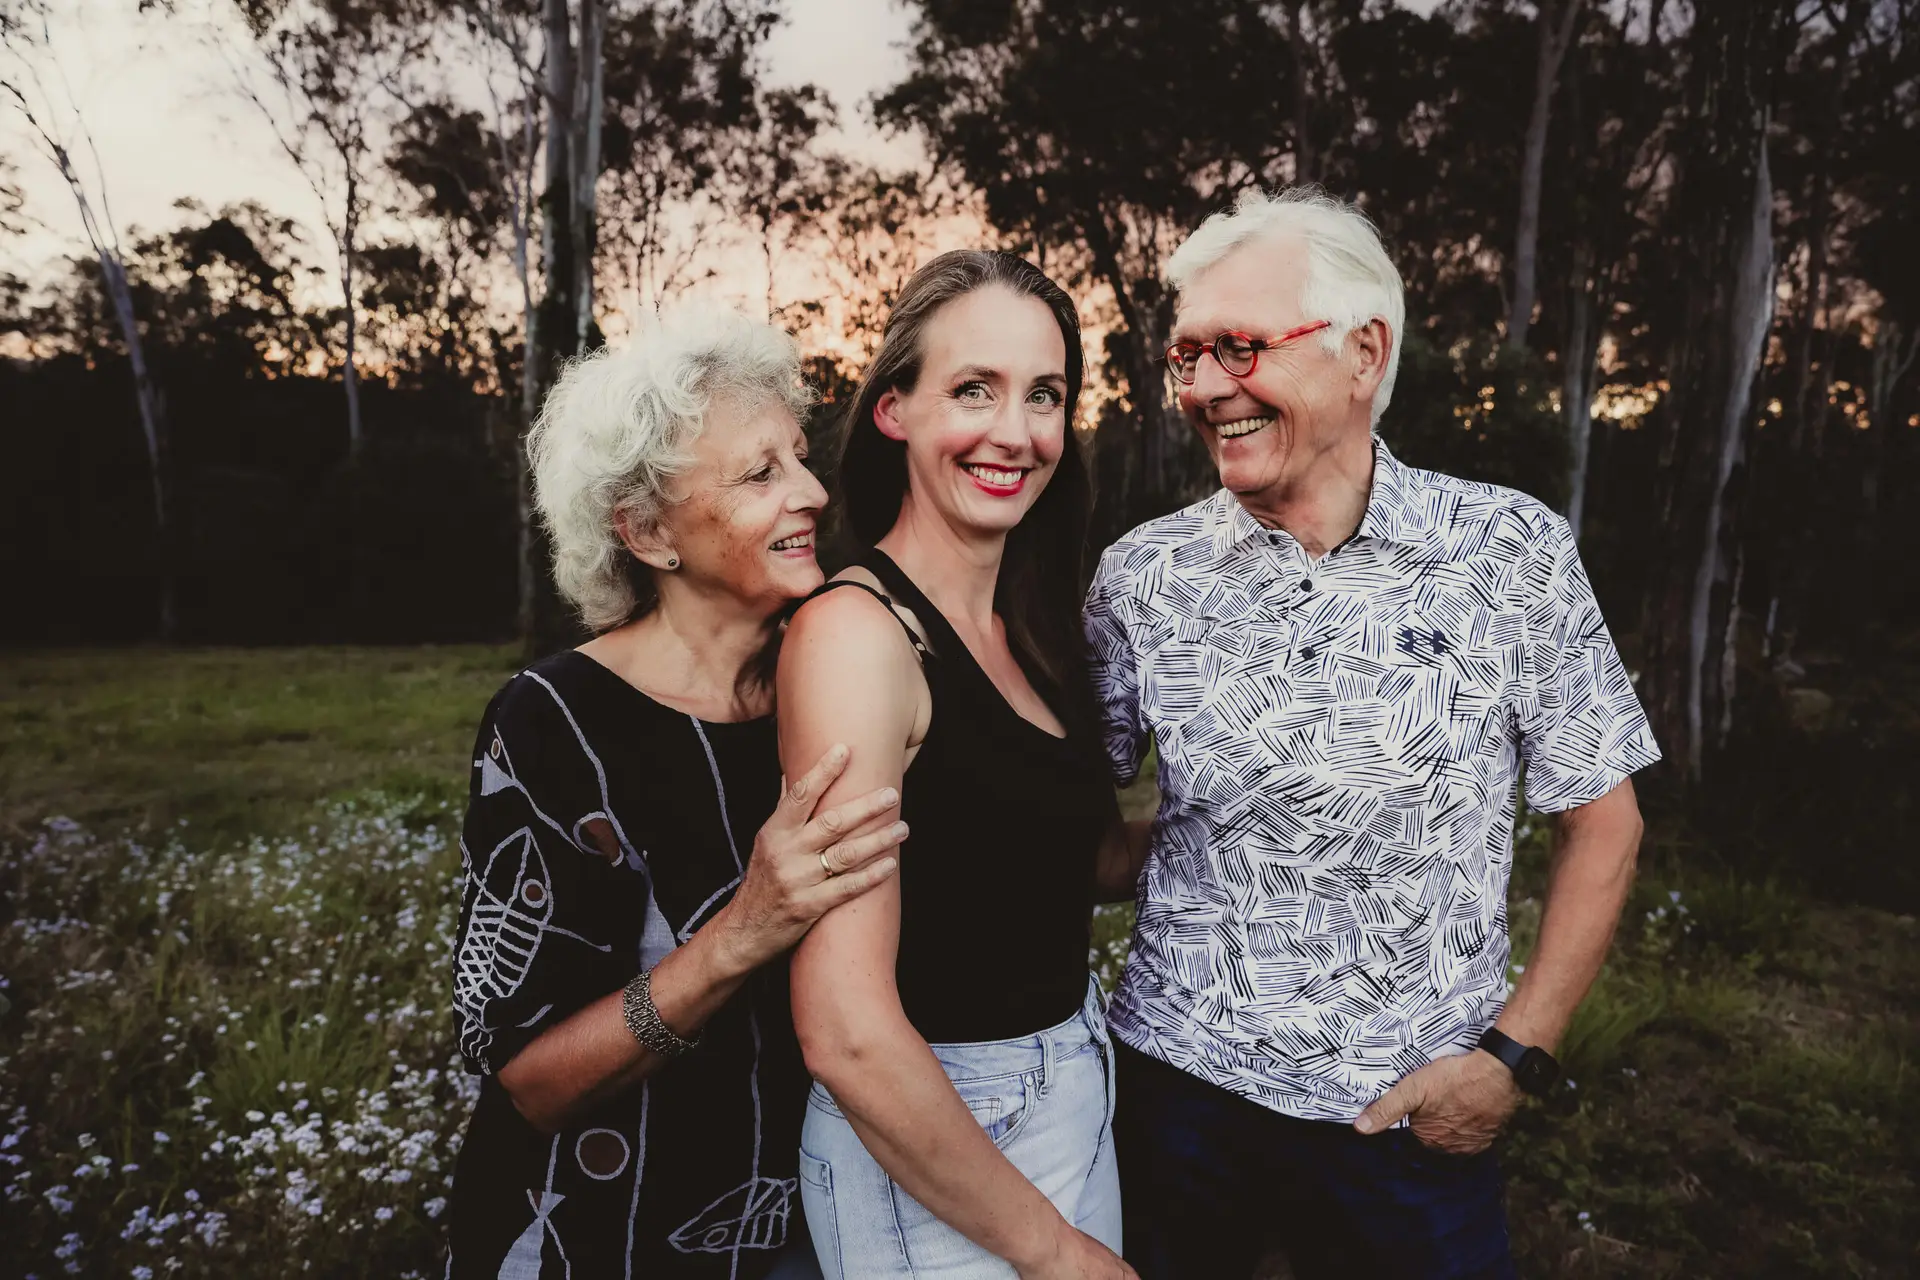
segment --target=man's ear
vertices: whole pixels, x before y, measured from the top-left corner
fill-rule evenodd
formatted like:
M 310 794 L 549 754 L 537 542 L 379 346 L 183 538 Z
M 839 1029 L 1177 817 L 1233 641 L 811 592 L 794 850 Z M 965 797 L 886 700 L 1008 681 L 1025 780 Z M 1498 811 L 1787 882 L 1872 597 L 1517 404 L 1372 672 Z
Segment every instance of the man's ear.
M 878 400 L 873 411 L 874 423 L 883 436 L 904 443 L 906 436 L 906 429 L 899 416 L 901 396 L 898 389 L 889 388 Z
M 1351 332 L 1350 339 L 1355 355 L 1353 395 L 1358 402 L 1371 405 L 1380 386 L 1385 378 L 1392 353 L 1393 332 L 1383 317 L 1374 316 Z
M 642 521 L 626 508 L 615 512 L 613 521 L 615 530 L 622 542 L 637 559 L 658 571 L 670 571 L 679 567 L 678 555 L 672 544 L 670 533 L 658 520 Z

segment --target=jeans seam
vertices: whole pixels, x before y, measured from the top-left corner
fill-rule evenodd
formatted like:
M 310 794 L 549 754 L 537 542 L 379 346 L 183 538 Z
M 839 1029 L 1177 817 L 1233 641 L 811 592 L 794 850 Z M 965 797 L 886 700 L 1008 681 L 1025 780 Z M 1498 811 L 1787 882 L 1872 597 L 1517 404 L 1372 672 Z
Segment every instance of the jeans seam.
M 900 1216 L 899 1197 L 906 1193 L 891 1176 L 887 1176 L 888 1204 L 896 1248 L 906 1276 L 911 1277 L 915 1274 L 914 1264 L 907 1246 L 907 1234 Z
M 846 1272 L 844 1255 L 841 1247 L 836 1198 L 833 1189 L 831 1164 L 802 1150 L 800 1155 L 818 1165 L 823 1182 L 814 1182 L 806 1177 L 806 1169 L 802 1169 L 802 1178 L 813 1185 L 815 1191 L 824 1195 L 828 1219 L 827 1226 L 832 1232 L 831 1251 L 833 1271 L 828 1280 L 843 1280 Z M 820 1233 L 810 1231 L 816 1256 L 820 1254 Z M 804 1214 L 804 1194 L 802 1210 Z
M 1083 1185 L 1082 1192 L 1092 1185 L 1093 1177 L 1100 1167 L 1101 1159 L 1112 1139 L 1112 1125 L 1114 1113 L 1116 1080 L 1113 1056 L 1110 1050 L 1102 1048 L 1103 1121 Z

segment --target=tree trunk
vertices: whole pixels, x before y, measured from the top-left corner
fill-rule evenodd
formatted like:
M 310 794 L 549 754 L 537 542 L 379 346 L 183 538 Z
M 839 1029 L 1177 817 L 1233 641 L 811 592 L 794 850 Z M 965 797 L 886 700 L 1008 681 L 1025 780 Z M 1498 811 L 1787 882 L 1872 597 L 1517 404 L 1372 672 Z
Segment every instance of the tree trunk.
M 1568 332 L 1562 353 L 1563 377 L 1562 401 L 1570 447 L 1570 463 L 1567 518 L 1577 541 L 1582 532 L 1591 447 L 1593 389 L 1591 383 L 1596 345 L 1592 332 L 1593 298 L 1589 282 L 1592 248 L 1583 237 L 1575 247 L 1573 268 L 1569 282 Z
M 1692 265 L 1672 368 L 1662 499 L 1665 554 L 1655 568 L 1642 631 L 1646 674 L 1642 687 L 1655 728 L 1684 785 L 1696 786 L 1708 772 L 1708 728 L 1728 723 L 1722 675 L 1732 622 L 1736 505 L 1727 498 L 1750 413 L 1751 395 L 1772 313 L 1771 183 L 1765 144 L 1766 109 L 1774 67 L 1778 4 L 1717 0 L 1696 7 L 1687 102 L 1697 146 L 1682 171 L 1676 195 L 1676 215 L 1685 260 Z
M 169 495 L 169 451 L 163 399 L 150 373 L 125 271 L 117 256 L 103 246 L 97 252 L 103 276 L 128 353 L 149 462 L 150 486 L 158 554 L 158 639 L 167 644 L 178 640 L 177 583 L 177 541 L 171 518 Z
M 82 225 L 101 267 L 103 283 L 127 349 L 148 460 L 158 559 L 158 638 L 165 644 L 178 639 L 177 582 L 178 542 L 172 521 L 171 502 L 170 452 L 164 398 L 150 372 L 115 229 L 110 221 L 104 223 L 96 216 L 86 188 L 74 166 L 71 153 L 39 120 L 17 89 L 12 92 L 30 128 L 37 133 L 75 201 Z M 102 173 L 102 213 L 109 217 Z M 79 130 L 92 142 L 82 119 Z M 93 156 L 97 173 L 100 170 L 98 151 Z
M 517 193 L 520 198 L 514 226 L 515 265 L 521 291 L 523 314 L 523 346 L 520 367 L 520 428 L 513 438 L 516 503 L 516 621 L 523 645 L 531 651 L 533 622 L 538 612 L 537 592 L 545 571 L 538 539 L 537 516 L 533 503 L 531 478 L 524 438 L 536 419 L 540 401 L 536 371 L 540 364 L 542 339 L 532 285 L 530 233 L 533 156 L 538 134 L 534 111 L 530 103 L 522 127 L 522 178 Z
M 1813 171 L 1808 199 L 1807 261 L 1803 315 L 1794 355 L 1795 408 L 1791 452 L 1798 457 L 1812 434 L 1808 430 L 1808 420 L 1813 411 L 1812 355 L 1817 322 L 1825 303 L 1832 193 L 1830 161 L 1833 143 L 1840 129 L 1847 84 L 1852 67 L 1852 48 L 1871 7 L 1867 0 L 1854 0 L 1845 9 L 1836 37 L 1838 44 L 1827 109 L 1822 120 L 1822 134 L 1813 149 Z M 1818 391 L 1823 417 L 1827 378 Z
M 1537 256 L 1544 159 L 1555 81 L 1571 41 L 1582 0 L 1560 0 L 1558 9 L 1547 0 L 1540 0 L 1535 88 L 1524 144 L 1521 192 L 1514 263 L 1514 285 L 1507 330 L 1507 345 L 1517 350 L 1526 348 L 1536 296 Z
M 1722 696 L 1720 684 L 1709 687 L 1704 675 L 1711 669 L 1732 670 L 1733 654 L 1710 655 L 1716 613 L 1728 620 L 1720 628 L 1722 646 L 1731 642 L 1738 610 L 1737 583 L 1723 604 L 1716 606 L 1715 589 L 1728 578 L 1728 556 L 1737 555 L 1738 533 L 1730 514 L 1737 508 L 1728 501 L 1728 485 L 1742 453 L 1753 390 L 1774 308 L 1771 225 L 1772 191 L 1762 119 L 1750 210 L 1732 265 L 1734 275 L 1726 324 L 1730 360 L 1720 403 L 1710 482 L 1707 539 L 1696 570 L 1689 625 L 1690 684 L 1687 707 L 1690 776 L 1702 777 L 1707 721 Z M 1714 743 L 1723 743 L 1731 712 L 1714 716 L 1720 727 Z
M 1288 36 L 1292 58 L 1293 80 L 1294 177 L 1296 183 L 1316 182 L 1317 166 L 1311 123 L 1312 91 L 1309 70 L 1309 50 L 1304 27 L 1305 0 L 1291 0 L 1288 6 L 1289 21 Z
M 573 104 L 574 135 L 568 152 L 573 181 L 572 244 L 575 266 L 575 352 L 586 351 L 597 339 L 598 332 L 594 320 L 594 275 L 597 239 L 597 188 L 600 171 L 604 109 L 604 38 L 606 22 L 605 0 L 580 0 L 580 35 Z
M 578 351 L 579 318 L 577 262 L 575 252 L 575 175 L 573 163 L 577 66 L 574 57 L 568 0 L 544 0 L 545 80 L 542 97 L 546 116 L 544 182 L 541 201 L 544 290 L 532 323 L 523 374 L 526 429 L 530 429 L 563 363 Z M 522 643 L 530 659 L 563 648 L 576 639 L 579 630 L 554 588 L 550 571 L 551 547 L 535 508 L 524 432 L 516 460 L 519 483 L 519 629 Z
M 357 305 L 354 280 L 354 258 L 357 236 L 357 212 L 358 186 L 357 175 L 350 161 L 347 172 L 346 201 L 340 250 L 345 314 L 345 355 L 343 371 L 348 423 L 349 461 L 358 461 L 363 445 L 363 431 L 356 361 L 357 337 Z
M 1828 101 L 1812 151 L 1812 170 L 1807 197 L 1806 261 L 1801 312 L 1791 355 L 1791 419 L 1784 450 L 1775 442 L 1766 479 L 1776 501 L 1791 493 L 1821 492 L 1824 463 L 1824 428 L 1833 373 L 1831 359 L 1822 363 L 1818 377 L 1814 377 L 1815 350 L 1827 294 L 1832 206 L 1831 152 L 1842 121 L 1846 90 L 1853 64 L 1852 49 L 1871 6 L 1865 0 L 1856 0 L 1845 7 L 1836 36 L 1837 48 Z M 1773 647 L 1785 663 L 1793 660 L 1817 552 L 1808 539 L 1795 531 L 1786 531 L 1773 542 L 1771 563 Z
M 1865 530 L 1870 534 L 1878 522 L 1880 499 L 1880 480 L 1886 464 L 1889 443 L 1895 429 L 1890 410 L 1894 390 L 1913 365 L 1920 352 L 1920 334 L 1904 335 L 1899 321 L 1882 316 L 1872 350 L 1867 402 L 1867 429 L 1871 434 L 1866 463 L 1861 475 L 1861 513 Z

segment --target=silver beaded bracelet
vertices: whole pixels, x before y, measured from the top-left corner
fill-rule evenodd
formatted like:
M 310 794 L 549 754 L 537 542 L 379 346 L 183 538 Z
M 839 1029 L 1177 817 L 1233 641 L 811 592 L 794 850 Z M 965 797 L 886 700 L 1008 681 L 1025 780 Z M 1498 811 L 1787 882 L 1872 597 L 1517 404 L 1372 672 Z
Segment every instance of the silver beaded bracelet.
M 650 971 L 643 970 L 624 988 L 623 997 L 624 1020 L 629 1031 L 642 1046 L 665 1057 L 678 1057 L 698 1046 L 699 1038 L 683 1039 L 664 1023 L 651 996 Z

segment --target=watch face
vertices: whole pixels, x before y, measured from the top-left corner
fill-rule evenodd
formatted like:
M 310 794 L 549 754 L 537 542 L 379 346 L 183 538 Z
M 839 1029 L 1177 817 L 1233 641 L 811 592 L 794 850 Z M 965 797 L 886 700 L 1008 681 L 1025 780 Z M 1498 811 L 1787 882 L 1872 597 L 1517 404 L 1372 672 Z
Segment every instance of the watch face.
M 1515 1080 L 1523 1091 L 1537 1096 L 1546 1094 L 1558 1080 L 1559 1068 L 1554 1059 L 1539 1048 L 1529 1048 L 1514 1069 Z

